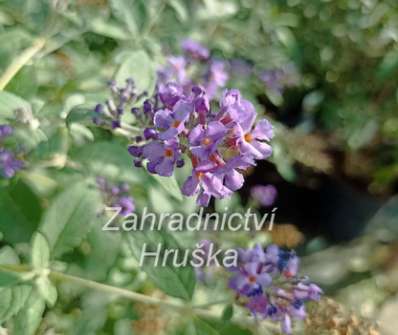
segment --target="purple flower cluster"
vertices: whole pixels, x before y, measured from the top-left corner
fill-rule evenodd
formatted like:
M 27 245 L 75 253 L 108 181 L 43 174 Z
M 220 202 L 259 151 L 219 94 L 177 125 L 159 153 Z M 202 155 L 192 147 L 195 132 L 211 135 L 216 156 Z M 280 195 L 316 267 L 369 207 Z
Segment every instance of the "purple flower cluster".
M 149 172 L 161 176 L 172 176 L 175 169 L 185 165 L 187 157 L 192 167 L 192 172 L 182 187 L 183 194 L 189 196 L 197 195 L 197 203 L 201 206 L 207 206 L 211 198 L 224 198 L 241 188 L 244 182 L 243 172 L 260 160 L 268 158 L 272 152 L 269 142 L 273 136 L 273 127 L 267 119 L 256 121 L 256 112 L 254 106 L 235 89 L 226 89 L 219 99 L 219 88 L 226 86 L 228 78 L 224 62 L 212 58 L 208 49 L 193 40 L 185 40 L 182 44 L 184 55 L 169 57 L 169 65 L 159 71 L 156 89 L 153 95 L 146 98 L 141 107 L 137 107 L 147 93 L 137 94 L 133 80 L 129 79 L 124 87 L 118 87 L 114 81 L 109 84 L 113 96 L 104 104 L 98 104 L 95 108 L 93 121 L 97 124 L 110 128 L 117 128 L 121 126 L 121 117 L 129 108 L 135 119 L 136 125 L 143 129 L 143 133 L 135 137 L 135 143 L 128 148 L 129 152 L 134 158 L 134 164 L 137 168 L 145 165 Z M 194 70 L 199 68 L 200 76 L 194 76 Z
M 190 39 L 186 39 L 180 44 L 184 55 L 172 55 L 167 58 L 167 64 L 159 72 L 159 84 L 164 85 L 171 81 L 175 82 L 180 85 L 185 93 L 189 93 L 196 84 L 202 85 L 205 89 L 209 98 L 212 98 L 218 94 L 221 89 L 225 87 L 229 78 L 229 74 L 227 68 L 227 63 L 219 59 L 216 59 L 210 56 L 210 51 L 201 44 Z
M 135 208 L 135 204 L 133 198 L 129 194 L 130 189 L 127 183 L 121 183 L 117 185 L 110 184 L 104 177 L 97 177 L 96 181 L 98 189 L 101 191 L 103 199 L 104 204 L 110 207 L 121 208 L 119 215 L 126 216 L 134 212 Z
M 265 119 L 256 122 L 256 112 L 254 106 L 242 97 L 239 91 L 234 89 L 226 90 L 218 104 L 218 108 L 211 108 L 208 96 L 202 87 L 194 86 L 190 94 L 186 94 L 180 85 L 173 83 L 169 83 L 160 87 L 154 98 L 147 100 L 144 104 L 142 114 L 153 117 L 151 125 L 146 124 L 143 134 L 138 140 L 145 140 L 144 144 L 138 143 L 129 147 L 129 153 L 135 157 L 135 166 L 141 166 L 145 161 L 148 172 L 162 176 L 171 176 L 175 169 L 184 165 L 184 157 L 188 157 L 192 166 L 192 173 L 182 187 L 183 194 L 189 196 L 198 195 L 197 202 L 200 206 L 207 206 L 211 197 L 222 198 L 229 196 L 235 191 L 242 187 L 244 180 L 242 172 L 251 166 L 255 166 L 255 161 L 268 158 L 273 151 L 268 143 L 273 136 L 273 129 L 269 121 Z M 214 100 L 212 106 L 217 105 Z
M 18 170 L 22 169 L 24 165 L 22 161 L 16 158 L 15 154 L 11 151 L 3 147 L 2 141 L 13 133 L 13 128 L 8 125 L 0 125 L 0 175 L 6 178 L 11 178 L 15 175 Z
M 297 319 L 302 320 L 306 317 L 305 302 L 319 300 L 322 294 L 322 290 L 316 285 L 312 283 L 306 278 L 302 278 L 298 277 L 299 259 L 293 251 L 286 251 L 281 249 L 275 245 L 271 245 L 265 250 L 258 245 L 253 248 L 247 250 L 243 249 L 239 250 L 239 263 L 238 267 L 229 269 L 233 274 L 229 283 L 229 287 L 236 291 L 238 301 L 244 304 L 256 318 L 267 319 L 280 322 L 282 330 L 285 334 L 292 334 L 292 320 Z

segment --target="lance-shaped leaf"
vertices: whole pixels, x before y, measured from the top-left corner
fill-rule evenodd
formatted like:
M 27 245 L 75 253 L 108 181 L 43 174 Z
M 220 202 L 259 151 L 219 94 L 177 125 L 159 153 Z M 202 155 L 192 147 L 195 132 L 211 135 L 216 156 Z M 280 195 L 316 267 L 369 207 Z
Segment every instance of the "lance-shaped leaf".
M 52 258 L 57 257 L 79 245 L 90 230 L 93 224 L 101 224 L 101 220 L 98 215 L 101 204 L 101 200 L 98 191 L 86 179 L 73 185 L 64 191 L 56 197 L 48 209 L 45 213 L 39 229 L 49 242 Z

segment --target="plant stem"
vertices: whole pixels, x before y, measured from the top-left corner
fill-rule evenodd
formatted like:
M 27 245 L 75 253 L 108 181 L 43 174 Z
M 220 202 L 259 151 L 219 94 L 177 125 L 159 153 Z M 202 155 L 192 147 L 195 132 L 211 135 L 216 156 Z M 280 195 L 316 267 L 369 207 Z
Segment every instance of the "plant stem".
M 0 78 L 0 91 L 4 89 L 7 85 L 22 68 L 42 49 L 46 43 L 46 39 L 42 37 L 38 37 L 40 38 L 35 39 L 33 43 L 30 47 L 26 49 L 18 56 L 15 59 L 8 67 Z
M 148 304 L 160 305 L 166 307 L 170 307 L 177 310 L 184 310 L 188 307 L 177 302 L 164 300 L 157 298 L 134 292 L 126 289 L 120 288 L 90 280 L 62 273 L 61 272 L 51 271 L 49 277 L 55 280 L 68 282 L 75 283 L 82 286 L 92 289 L 101 291 L 120 296 L 138 302 Z
M 120 288 L 75 276 L 56 271 L 49 271 L 49 277 L 55 281 L 74 283 L 87 288 L 100 291 L 119 296 L 137 302 L 147 304 L 156 305 L 175 310 L 183 314 L 194 315 L 201 317 L 216 320 L 221 320 L 221 315 L 209 309 L 205 309 L 206 305 L 200 306 L 193 306 L 189 303 L 161 299 L 134 292 L 127 289 Z M 0 270 L 11 272 L 28 273 L 33 271 L 28 265 L 0 265 Z M 253 319 L 243 316 L 235 315 L 231 321 L 244 327 L 252 328 L 255 324 Z M 267 322 L 262 323 L 270 330 L 275 330 L 279 328 L 275 324 Z

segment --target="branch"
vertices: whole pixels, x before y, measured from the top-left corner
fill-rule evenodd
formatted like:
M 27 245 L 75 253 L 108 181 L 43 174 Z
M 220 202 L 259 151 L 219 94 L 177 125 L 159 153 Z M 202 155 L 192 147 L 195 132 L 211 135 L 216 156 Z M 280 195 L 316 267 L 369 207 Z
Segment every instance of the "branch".
M 170 308 L 186 315 L 194 315 L 205 318 L 215 320 L 221 320 L 221 315 L 209 309 L 204 309 L 205 305 L 193 306 L 187 302 L 182 303 L 177 301 L 160 299 L 155 297 L 149 296 L 125 289 L 105 284 L 56 271 L 49 271 L 49 277 L 55 281 L 60 281 L 74 283 L 87 288 L 100 291 L 119 296 L 137 302 L 146 304 L 162 306 L 170 309 Z M 235 314 L 231 322 L 249 328 L 257 327 L 256 322 L 253 318 Z M 30 267 L 26 265 L 0 265 L 0 270 L 24 273 L 31 271 Z M 262 325 L 269 331 L 278 331 L 280 327 L 270 322 L 266 321 L 262 321 Z
M 7 85 L 24 66 L 43 48 L 46 43 L 46 38 L 40 37 L 33 41 L 33 45 L 26 49 L 18 56 L 15 59 L 8 67 L 0 78 L 0 91 L 4 89 Z

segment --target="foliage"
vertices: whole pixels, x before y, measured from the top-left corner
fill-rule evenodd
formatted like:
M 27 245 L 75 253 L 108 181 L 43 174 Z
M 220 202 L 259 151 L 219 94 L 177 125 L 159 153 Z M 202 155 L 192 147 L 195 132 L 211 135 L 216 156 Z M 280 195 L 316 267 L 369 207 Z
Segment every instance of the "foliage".
M 167 56 L 179 54 L 181 41 L 189 36 L 208 47 L 214 59 L 225 60 L 230 77 L 226 87 L 236 87 L 256 108 L 258 115 L 271 119 L 275 129 L 272 163 L 282 177 L 290 183 L 295 182 L 302 166 L 330 175 L 337 174 L 332 153 L 337 152 L 345 157 L 342 177 L 358 178 L 372 194 L 393 194 L 398 174 L 398 118 L 396 113 L 398 102 L 398 8 L 395 0 L 384 1 L 218 0 L 189 1 L 177 0 L 137 0 L 15 1 L 7 0 L 0 3 L 0 73 L 0 124 L 12 125 L 13 135 L 0 136 L 0 153 L 12 167 L 9 178 L 3 178 L 3 161 L 0 162 L 0 325 L 10 330 L 10 334 L 42 334 L 52 331 L 63 334 L 131 334 L 132 323 L 137 327 L 140 309 L 148 303 L 158 305 L 168 318 L 159 331 L 183 334 L 254 334 L 256 330 L 242 306 L 234 306 L 226 278 L 204 285 L 193 268 L 138 266 L 137 251 L 143 243 L 155 244 L 160 241 L 169 246 L 193 249 L 200 239 L 209 238 L 206 232 L 199 236 L 194 234 L 101 232 L 101 228 L 109 215 L 102 213 L 104 197 L 96 182 L 100 175 L 116 184 L 127 183 L 138 213 L 146 206 L 155 213 L 178 211 L 187 215 L 197 210 L 195 202 L 181 194 L 180 187 L 189 175 L 189 167 L 183 167 L 171 178 L 152 175 L 134 167 L 127 148 L 142 129 L 136 130 L 134 117 L 128 114 L 121 121 L 134 126 L 127 129 L 98 128 L 92 121 L 94 105 L 108 98 L 107 81 L 113 78 L 119 85 L 132 76 L 139 91 L 151 96 L 156 89 L 157 71 L 167 63 Z M 256 242 L 269 243 L 271 236 L 262 233 L 255 237 L 244 234 L 210 236 L 223 247 L 250 247 Z M 236 210 L 246 207 L 244 192 L 241 200 L 236 193 L 231 199 L 217 200 L 213 206 L 218 210 L 229 206 Z M 345 285 L 344 274 L 332 284 L 311 272 L 332 295 Z M 390 213 L 387 231 L 393 231 L 396 214 Z M 321 248 L 313 245 L 303 246 L 304 254 Z M 267 324 L 263 334 L 277 332 L 274 326 Z M 212 308 L 221 299 L 224 306 Z M 304 269 L 311 270 L 311 266 L 304 261 Z M 144 329 L 151 326 L 144 322 L 139 324 Z M 195 308 L 204 304 L 210 308 Z

